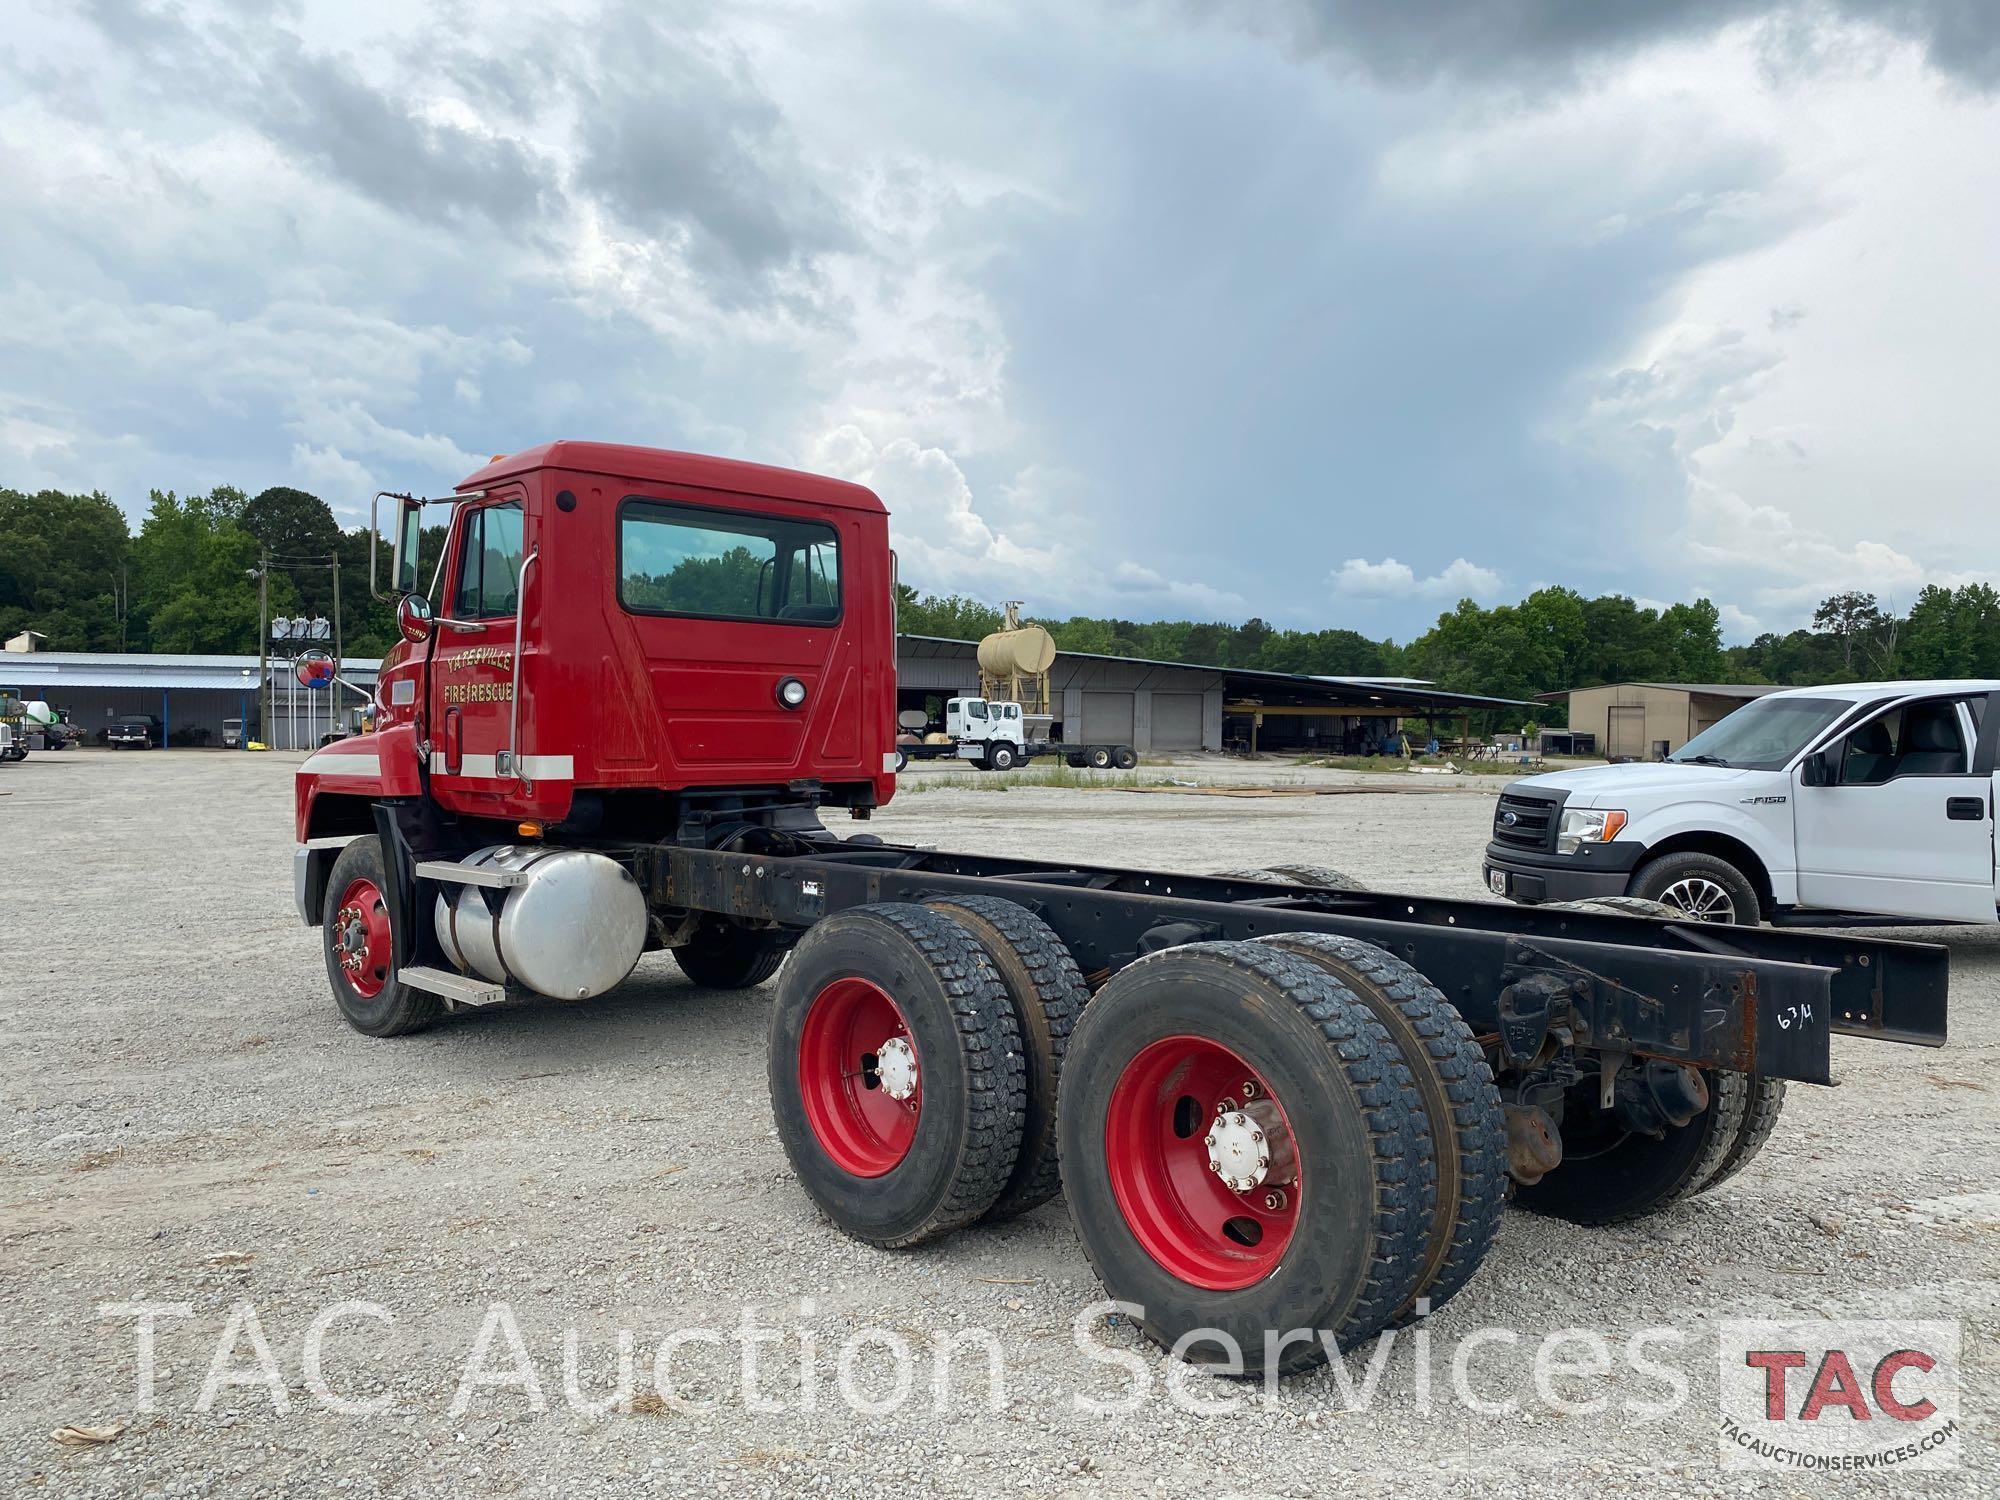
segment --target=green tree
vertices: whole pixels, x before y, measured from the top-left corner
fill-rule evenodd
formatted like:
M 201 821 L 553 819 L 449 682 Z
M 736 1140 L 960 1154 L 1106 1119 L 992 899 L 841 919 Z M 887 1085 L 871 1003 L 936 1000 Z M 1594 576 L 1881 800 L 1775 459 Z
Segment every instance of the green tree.
M 127 645 L 123 610 L 130 541 L 124 514 L 102 493 L 79 495 L 47 491 L 32 494 L 0 489 L 0 638 L 31 629 L 47 636 L 47 649 L 62 651 L 117 651 Z
M 257 650 L 258 592 L 253 572 L 260 554 L 256 539 L 237 523 L 245 503 L 240 491 L 222 488 L 182 500 L 172 491 L 151 491 L 151 509 L 132 546 L 133 616 L 143 625 L 147 647 L 154 651 L 204 653 L 253 653 Z M 271 600 L 274 613 L 296 609 L 297 600 L 288 578 L 273 575 Z

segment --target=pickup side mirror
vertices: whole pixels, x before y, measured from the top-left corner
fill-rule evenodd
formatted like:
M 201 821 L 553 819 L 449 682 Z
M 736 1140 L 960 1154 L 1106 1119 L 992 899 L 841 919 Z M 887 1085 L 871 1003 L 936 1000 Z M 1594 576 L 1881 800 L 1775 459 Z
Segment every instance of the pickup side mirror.
M 1832 763 L 1828 752 L 1823 749 L 1812 752 L 1801 764 L 1800 773 L 1801 785 L 1811 787 L 1823 787 L 1835 784 Z

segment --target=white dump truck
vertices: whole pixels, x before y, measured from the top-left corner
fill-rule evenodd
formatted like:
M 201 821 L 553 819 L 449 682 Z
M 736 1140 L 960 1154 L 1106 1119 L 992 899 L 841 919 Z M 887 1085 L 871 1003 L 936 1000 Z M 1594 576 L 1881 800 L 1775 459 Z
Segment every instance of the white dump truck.
M 2000 732 L 2000 680 L 1869 682 L 1795 689 L 1759 697 L 1696 736 L 1663 761 L 1563 771 L 1514 782 L 1499 797 L 1483 873 L 1492 892 L 1526 903 L 1613 899 L 1660 903 L 1684 919 L 1751 925 L 1855 925 L 1874 922 L 1995 922 L 1994 783 Z

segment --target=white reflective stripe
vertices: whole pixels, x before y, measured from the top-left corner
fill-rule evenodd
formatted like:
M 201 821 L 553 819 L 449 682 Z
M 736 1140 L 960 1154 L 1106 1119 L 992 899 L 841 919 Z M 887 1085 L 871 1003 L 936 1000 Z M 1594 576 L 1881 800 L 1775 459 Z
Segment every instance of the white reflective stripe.
M 532 781 L 574 779 L 573 756 L 540 756 L 528 755 L 520 758 L 520 773 L 523 778 Z M 462 779 L 501 779 L 495 754 L 466 754 L 460 756 L 460 767 L 456 775 Z M 433 750 L 430 765 L 432 775 L 448 774 L 444 752 Z
M 897 752 L 884 752 L 882 768 L 883 772 L 893 774 L 896 770 Z
M 321 751 L 314 754 L 300 766 L 298 774 L 334 775 L 376 777 L 381 775 L 380 759 L 378 754 L 342 753 L 330 751 Z

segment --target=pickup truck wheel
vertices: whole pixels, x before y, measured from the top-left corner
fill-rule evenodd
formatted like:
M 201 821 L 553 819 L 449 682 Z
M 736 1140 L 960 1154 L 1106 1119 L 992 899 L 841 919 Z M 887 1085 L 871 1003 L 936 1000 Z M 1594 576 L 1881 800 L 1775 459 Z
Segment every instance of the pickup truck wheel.
M 1666 854 L 1641 866 L 1632 880 L 1629 895 L 1660 902 L 1675 909 L 1679 920 L 1755 926 L 1761 921 L 1760 903 L 1754 886 L 1736 866 L 1715 855 L 1692 851 Z
M 1003 743 L 999 743 L 989 746 L 986 758 L 990 769 L 1000 771 L 1009 769 L 1016 763 L 1016 755 L 1012 747 Z
M 394 970 L 392 917 L 385 898 L 386 882 L 379 838 L 370 834 L 347 843 L 334 862 L 323 899 L 321 929 L 328 978 L 343 1019 L 358 1032 L 375 1037 L 401 1036 L 427 1027 L 443 1013 L 443 1002 L 438 996 L 400 984 Z
M 1508 1176 L 1501 1100 L 1482 1049 L 1456 1008 L 1417 969 L 1377 945 L 1335 934 L 1306 932 L 1271 935 L 1257 941 L 1303 957 L 1326 970 L 1366 1004 L 1398 1047 L 1422 1095 L 1436 1183 L 1436 1207 L 1418 1281 L 1396 1321 L 1405 1321 L 1423 1298 L 1435 1312 L 1466 1284 L 1490 1247 L 1498 1227 Z
M 912 903 L 885 903 L 840 911 L 816 924 L 800 941 L 778 987 L 767 1053 L 776 1132 L 805 1191 L 836 1226 L 855 1238 L 887 1249 L 915 1245 L 973 1222 L 997 1202 L 1019 1158 L 1027 1101 L 1020 1028 L 1003 982 L 980 944 L 954 918 Z
M 1752 1103 L 1749 1075 L 1728 1070 L 1702 1070 L 1710 1093 L 1709 1105 L 1684 1126 L 1669 1127 L 1657 1138 L 1624 1129 L 1614 1113 L 1597 1108 L 1595 1079 L 1580 1084 L 1570 1091 L 1561 1128 L 1563 1161 L 1536 1184 L 1516 1184 L 1516 1204 L 1529 1211 L 1587 1226 L 1613 1225 L 1650 1216 L 1691 1197 L 1714 1183 L 1741 1136 Z
M 995 967 L 1013 1005 L 1022 1038 L 1026 1068 L 1026 1109 L 1020 1153 L 1006 1186 L 984 1217 L 992 1221 L 1014 1218 L 1053 1198 L 1061 1189 L 1056 1123 L 1058 1083 L 1069 1037 L 1090 995 L 1076 962 L 1060 938 L 1044 921 L 1019 903 L 992 896 L 966 895 L 933 901 L 929 907 L 952 918 L 980 944 Z
M 899 773 L 906 769 L 908 762 L 907 754 L 899 748 L 894 755 L 894 770 Z
M 739 990 L 754 987 L 770 979 L 784 963 L 788 952 L 787 934 L 748 928 L 720 918 L 706 917 L 699 923 L 693 941 L 670 950 L 685 976 L 699 987 L 720 990 Z
M 1215 1363 L 1240 1350 L 1243 1364 L 1228 1371 L 1253 1377 L 1309 1369 L 1379 1333 L 1408 1303 L 1420 1271 L 1435 1207 L 1432 1185 L 1417 1169 L 1424 1106 L 1410 1071 L 1378 1019 L 1323 967 L 1259 942 L 1209 942 L 1164 949 L 1127 965 L 1096 994 L 1071 1039 L 1058 1103 L 1064 1185 L 1078 1239 L 1109 1296 L 1137 1305 L 1136 1324 L 1153 1341 L 1196 1363 Z

